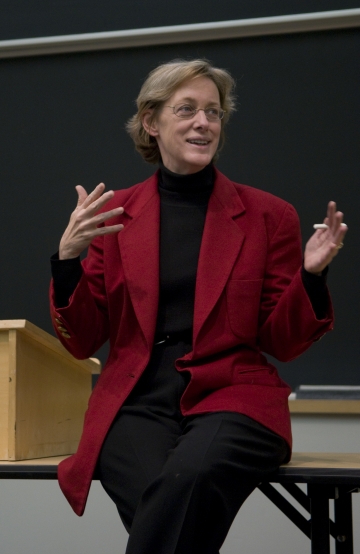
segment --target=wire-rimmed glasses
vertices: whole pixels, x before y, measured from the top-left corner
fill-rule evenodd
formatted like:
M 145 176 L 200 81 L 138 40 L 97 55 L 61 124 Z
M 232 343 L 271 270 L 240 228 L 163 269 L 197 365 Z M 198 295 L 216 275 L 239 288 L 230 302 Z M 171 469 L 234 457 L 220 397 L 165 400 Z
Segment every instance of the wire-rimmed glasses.
M 221 108 L 217 106 L 212 106 L 204 109 L 200 108 L 195 108 L 189 104 L 178 104 L 174 106 L 165 106 L 172 109 L 174 114 L 178 117 L 184 119 L 190 119 L 195 116 L 198 111 L 204 111 L 206 117 L 208 121 L 216 121 L 221 120 L 224 116 L 225 111 Z

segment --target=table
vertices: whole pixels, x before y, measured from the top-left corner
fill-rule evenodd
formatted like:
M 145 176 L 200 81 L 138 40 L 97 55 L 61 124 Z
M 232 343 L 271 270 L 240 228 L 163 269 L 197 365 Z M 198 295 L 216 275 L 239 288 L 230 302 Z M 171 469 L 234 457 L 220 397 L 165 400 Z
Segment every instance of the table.
M 330 536 L 335 537 L 336 554 L 353 554 L 352 493 L 360 491 L 360 454 L 330 453 L 294 453 L 290 463 L 282 466 L 264 482 L 258 486 L 261 492 L 267 496 L 311 541 L 311 554 L 330 554 Z M 66 456 L 12 462 L 4 461 L 0 462 L 0 478 L 7 479 L 57 479 L 57 466 Z M 272 484 L 279 483 L 309 514 L 309 519 L 303 516 Z M 332 498 L 334 500 L 335 516 L 333 522 L 329 517 L 329 502 Z M 307 494 L 298 487 L 299 483 L 305 483 L 307 487 Z
M 289 464 L 283 466 L 265 482 L 261 483 L 258 487 L 311 541 L 311 554 L 330 554 L 330 535 L 335 539 L 336 554 L 353 554 L 352 493 L 360 491 L 360 454 L 354 453 L 349 454 L 341 453 L 294 453 L 292 460 Z M 310 518 L 306 519 L 282 494 L 275 489 L 272 483 L 279 483 L 305 510 L 309 512 Z M 329 499 L 334 499 L 334 522 L 329 517 Z M 307 487 L 307 495 L 298 487 L 298 483 L 305 483 Z

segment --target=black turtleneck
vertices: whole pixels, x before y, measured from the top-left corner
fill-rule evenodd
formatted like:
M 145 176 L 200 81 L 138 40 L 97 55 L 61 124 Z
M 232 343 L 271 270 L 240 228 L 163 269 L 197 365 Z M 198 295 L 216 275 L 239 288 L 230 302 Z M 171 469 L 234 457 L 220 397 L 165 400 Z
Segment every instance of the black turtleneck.
M 173 173 L 162 165 L 160 169 L 159 189 L 160 197 L 160 291 L 158 315 L 156 330 L 157 334 L 180 332 L 192 328 L 194 307 L 196 272 L 207 207 L 214 183 L 214 173 L 213 166 L 209 165 L 199 172 L 188 175 L 181 175 Z

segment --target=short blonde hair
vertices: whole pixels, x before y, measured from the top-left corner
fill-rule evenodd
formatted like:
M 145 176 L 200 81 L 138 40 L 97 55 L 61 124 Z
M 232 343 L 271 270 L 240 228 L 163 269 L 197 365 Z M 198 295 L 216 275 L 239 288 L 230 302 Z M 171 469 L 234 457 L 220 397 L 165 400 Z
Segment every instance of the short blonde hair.
M 141 154 L 145 161 L 155 164 L 161 160 L 161 156 L 156 139 L 150 135 L 143 127 L 142 121 L 145 111 L 152 110 L 152 114 L 149 120 L 150 125 L 156 118 L 164 104 L 173 94 L 180 85 L 189 80 L 198 77 L 207 77 L 215 83 L 219 92 L 221 108 L 226 112 L 221 122 L 221 144 L 220 149 L 224 142 L 224 126 L 235 109 L 235 98 L 234 94 L 235 82 L 228 71 L 212 66 L 206 59 L 196 59 L 191 61 L 181 60 L 174 60 L 159 66 L 150 72 L 140 91 L 136 101 L 138 110 L 136 114 L 127 121 L 126 128 L 134 142 L 136 150 Z

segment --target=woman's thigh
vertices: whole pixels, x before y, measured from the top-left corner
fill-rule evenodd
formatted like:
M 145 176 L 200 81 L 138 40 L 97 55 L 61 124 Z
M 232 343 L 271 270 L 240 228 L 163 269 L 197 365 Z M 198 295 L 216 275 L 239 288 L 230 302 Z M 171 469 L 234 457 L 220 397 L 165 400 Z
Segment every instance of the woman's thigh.
M 254 420 L 242 414 L 231 412 L 215 412 L 184 419 L 183 431 L 176 441 L 175 448 L 172 452 L 172 460 L 168 460 L 167 464 L 180 464 L 205 471 L 214 468 L 221 473 L 221 469 L 228 470 L 229 466 L 234 467 L 234 471 L 239 470 L 248 471 L 256 473 L 272 472 L 281 464 L 288 454 L 288 448 L 284 439 Z
M 131 531 L 127 553 L 132 554 L 152 551 L 181 554 L 213 554 L 218 553 L 236 514 L 242 504 L 266 474 L 275 470 L 287 456 L 287 447 L 283 439 L 248 417 L 230 412 L 219 412 L 184 419 L 182 432 L 176 440 L 164 462 L 162 470 L 146 489 L 141 498 Z M 147 550 L 150 543 L 153 550 Z
M 104 442 L 98 463 L 98 474 L 103 487 L 115 503 L 125 527 L 129 532 L 134 515 L 141 496 L 146 487 L 161 473 L 169 452 L 174 446 L 181 431 L 180 425 L 177 421 L 156 413 L 145 407 L 129 406 L 120 411 L 111 428 Z

